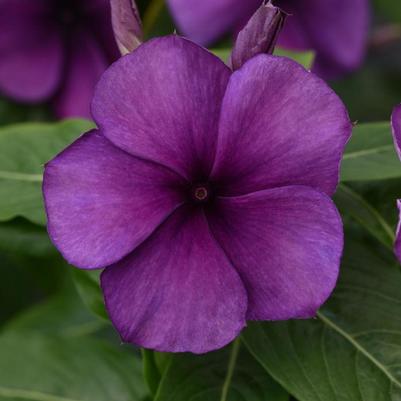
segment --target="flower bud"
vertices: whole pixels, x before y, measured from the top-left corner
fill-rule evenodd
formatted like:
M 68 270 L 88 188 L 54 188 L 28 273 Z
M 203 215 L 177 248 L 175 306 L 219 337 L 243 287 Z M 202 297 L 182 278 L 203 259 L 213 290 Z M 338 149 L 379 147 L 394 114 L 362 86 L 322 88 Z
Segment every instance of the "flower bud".
M 267 3 L 263 3 L 259 9 L 255 12 L 246 25 L 238 34 L 231 56 L 232 69 L 237 70 L 248 60 L 258 54 L 263 53 L 272 54 L 280 32 L 284 24 L 287 14 L 279 8 L 275 7 L 270 1 Z
M 112 25 L 116 41 L 122 55 L 128 54 L 137 48 L 142 42 L 142 25 L 138 9 L 134 0 L 111 0 Z

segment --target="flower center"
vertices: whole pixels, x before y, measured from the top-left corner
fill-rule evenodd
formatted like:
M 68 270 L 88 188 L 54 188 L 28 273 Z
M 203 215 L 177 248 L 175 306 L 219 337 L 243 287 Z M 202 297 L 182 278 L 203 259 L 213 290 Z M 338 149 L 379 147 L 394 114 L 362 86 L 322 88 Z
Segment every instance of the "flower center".
M 77 1 L 73 0 L 74 1 L 68 0 L 57 0 L 54 6 L 54 13 L 55 17 L 58 22 L 62 27 L 66 28 L 77 25 L 82 19 L 84 17 L 83 8 Z
M 210 198 L 211 193 L 209 184 L 197 184 L 192 187 L 191 195 L 193 200 L 198 203 L 202 203 L 207 202 Z

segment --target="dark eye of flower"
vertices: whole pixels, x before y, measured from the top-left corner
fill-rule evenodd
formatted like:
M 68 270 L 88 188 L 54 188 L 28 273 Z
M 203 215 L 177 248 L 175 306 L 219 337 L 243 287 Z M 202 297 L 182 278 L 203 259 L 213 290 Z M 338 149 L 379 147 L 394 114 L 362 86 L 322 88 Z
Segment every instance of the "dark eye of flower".
M 55 5 L 54 12 L 55 18 L 61 26 L 66 27 L 70 27 L 75 25 L 84 18 L 82 10 L 83 9 L 82 5 L 80 6 L 79 2 L 68 0 L 57 1 Z
M 211 199 L 212 192 L 210 184 L 206 183 L 199 183 L 201 184 L 196 184 L 192 186 L 191 191 L 191 198 L 194 202 L 199 203 L 205 203 L 210 201 Z

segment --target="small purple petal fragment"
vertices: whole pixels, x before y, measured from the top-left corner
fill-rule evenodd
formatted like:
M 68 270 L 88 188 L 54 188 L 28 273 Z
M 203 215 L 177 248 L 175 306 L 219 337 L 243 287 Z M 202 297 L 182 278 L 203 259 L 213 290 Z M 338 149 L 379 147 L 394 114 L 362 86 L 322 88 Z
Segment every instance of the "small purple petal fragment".
M 87 269 L 104 267 L 119 260 L 130 252 L 150 235 L 165 218 L 182 202 L 181 195 L 173 188 L 180 183 L 180 179 L 172 172 L 158 165 L 143 161 L 129 155 L 114 146 L 95 129 L 84 135 L 46 165 L 43 188 L 47 214 L 49 235 L 66 260 L 78 267 Z
M 143 36 L 142 29 L 142 25 L 138 9 L 135 0 L 111 0 L 111 7 L 113 31 L 119 48 L 122 55 L 128 54 L 137 48 L 142 42 Z
M 166 352 L 182 352 L 205 353 L 222 347 L 234 339 L 245 325 L 247 298 L 245 289 L 239 276 L 209 231 L 208 224 L 201 209 L 191 211 L 185 206 L 175 212 L 159 229 L 153 236 L 132 254 L 117 264 L 109 267 L 102 273 L 101 282 L 107 309 L 113 323 L 125 342 L 131 342 L 144 347 Z
M 334 193 L 339 179 L 339 167 L 345 146 L 351 134 L 352 128 L 345 106 L 338 97 L 326 83 L 290 59 L 267 55 L 258 55 L 246 63 L 243 67 L 232 74 L 223 102 L 219 130 L 219 137 L 213 175 L 214 179 L 221 183 L 221 191 L 227 195 L 239 195 L 284 185 L 307 185 L 331 195 Z
M 315 316 L 317 310 L 330 295 L 337 281 L 343 245 L 343 231 L 341 219 L 335 205 L 328 196 L 307 187 L 293 186 L 257 192 L 245 196 L 219 199 L 215 210 L 209 217 L 212 232 L 241 276 L 248 293 L 248 307 L 247 320 L 283 320 L 293 318 L 307 318 Z
M 397 204 L 399 211 L 399 221 L 396 232 L 395 249 L 395 253 L 397 257 L 401 264 L 401 200 L 397 200 Z
M 237 70 L 248 60 L 256 55 L 261 53 L 272 54 L 278 38 L 286 18 L 286 14 L 280 9 L 274 6 L 270 3 L 262 4 L 250 19 L 245 27 L 238 34 L 231 56 L 231 64 L 233 70 Z
M 391 119 L 392 129 L 395 147 L 401 161 L 401 105 L 399 105 L 394 108 Z M 395 248 L 395 253 L 401 264 L 401 200 L 397 200 L 397 204 L 400 214 L 400 218 L 396 233 Z
M 400 159 L 401 161 L 401 104 L 397 106 L 396 106 L 393 111 L 391 120 L 393 137 L 395 146 Z
M 187 178 L 196 172 L 201 172 L 205 177 L 209 174 L 214 158 L 217 139 L 221 105 L 231 71 L 221 60 L 196 44 L 174 35 L 147 41 L 134 51 L 116 62 L 105 73 L 97 86 L 92 104 L 92 114 L 97 124 L 103 131 L 105 136 L 117 146 L 134 155 L 163 164 Z

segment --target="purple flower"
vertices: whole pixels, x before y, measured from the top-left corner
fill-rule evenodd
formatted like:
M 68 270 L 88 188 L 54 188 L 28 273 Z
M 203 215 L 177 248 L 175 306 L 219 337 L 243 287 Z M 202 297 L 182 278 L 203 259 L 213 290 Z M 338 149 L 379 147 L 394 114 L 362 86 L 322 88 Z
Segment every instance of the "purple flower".
M 401 105 L 394 108 L 392 116 L 392 126 L 394 142 L 397 152 L 401 161 Z M 401 199 L 397 200 L 397 205 L 400 213 L 399 222 L 396 232 L 395 249 L 395 253 L 401 263 Z
M 341 73 L 355 69 L 360 65 L 364 57 L 369 26 L 370 14 L 368 0 L 278 0 L 273 3 L 291 15 L 286 21 L 284 28 L 279 40 L 279 45 L 292 49 L 298 50 L 315 49 L 317 56 L 314 71 L 323 77 L 330 78 L 334 77 Z M 183 34 L 203 45 L 209 44 L 228 32 L 233 32 L 242 26 L 261 4 L 262 0 L 168 0 L 173 15 Z
M 55 111 L 59 117 L 79 116 L 90 117 L 89 107 L 95 84 L 110 63 L 118 54 L 111 27 L 110 8 L 108 0 L 17 0 L 0 0 L 0 91 L 10 97 L 23 102 L 40 102 L 52 99 Z
M 340 160 L 351 131 L 351 124 L 343 104 L 324 82 L 289 59 L 266 55 L 256 56 L 234 73 L 219 59 L 197 45 L 176 35 L 147 42 L 111 66 L 99 81 L 92 105 L 92 114 L 99 128 L 86 134 L 47 164 L 44 179 L 44 192 L 50 237 L 69 262 L 83 269 L 106 268 L 100 277 L 109 316 L 124 341 L 163 351 L 187 351 L 202 353 L 224 346 L 236 336 L 249 320 L 275 320 L 312 317 L 332 291 L 337 279 L 343 243 L 342 221 L 330 198 L 338 182 Z

